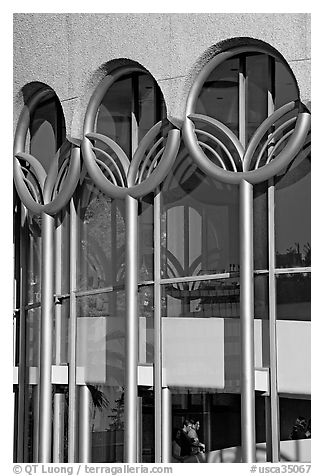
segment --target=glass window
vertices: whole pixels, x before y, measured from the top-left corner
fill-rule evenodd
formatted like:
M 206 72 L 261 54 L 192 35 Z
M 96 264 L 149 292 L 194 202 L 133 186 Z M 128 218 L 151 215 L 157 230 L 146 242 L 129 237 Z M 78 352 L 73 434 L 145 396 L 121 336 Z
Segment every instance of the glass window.
M 78 272 L 78 288 L 81 290 L 102 288 L 113 285 L 119 285 L 124 282 L 125 262 L 125 206 L 124 201 L 112 199 L 98 191 L 88 179 L 83 183 L 82 192 L 82 198 L 80 202 L 80 230 Z
M 162 287 L 162 317 L 194 317 L 198 318 L 209 317 L 239 317 L 240 313 L 240 294 L 239 277 L 233 278 L 201 281 L 167 284 Z
M 98 110 L 96 126 L 96 131 L 109 137 L 122 147 L 127 156 L 131 157 L 138 144 L 150 128 L 161 118 L 162 100 L 162 96 L 160 91 L 154 80 L 150 75 L 143 73 L 134 73 L 122 77 L 114 82 L 105 95 Z
M 239 120 L 238 111 L 239 89 L 239 72 L 240 64 L 239 57 L 234 57 L 223 63 L 212 72 L 206 81 L 203 87 L 198 100 L 196 110 L 197 114 L 204 114 L 217 119 L 227 126 L 238 136 L 238 128 Z
M 311 277 L 310 273 L 298 273 L 294 274 L 285 274 L 277 276 L 277 319 L 290 320 L 296 320 L 309 321 L 311 318 Z
M 248 55 L 246 59 L 247 94 L 247 102 L 248 106 L 247 111 L 247 140 L 249 140 L 259 125 L 265 120 L 268 115 L 268 100 L 269 78 L 269 56 L 262 54 L 255 54 L 251 55 Z
M 276 177 L 275 188 L 275 229 L 276 251 L 276 268 L 292 268 L 310 266 L 311 258 L 311 237 L 310 233 L 311 227 L 311 191 L 310 168 L 310 158 L 301 156 L 296 159 L 286 172 Z
M 254 259 L 254 269 L 259 270 L 268 268 L 268 186 L 267 182 L 262 182 L 264 183 L 254 185 L 253 190 L 253 219 Z
M 229 272 L 238 270 L 239 255 L 238 248 L 238 187 L 224 184 L 210 179 L 193 166 L 184 148 L 180 154 L 170 175 L 163 186 L 162 194 L 161 243 L 162 277 L 167 278 Z
M 56 152 L 62 144 L 65 138 L 65 123 L 62 108 L 57 97 L 53 95 L 53 97 L 44 101 L 38 105 L 31 118 L 30 129 L 30 153 L 36 157 L 42 164 L 46 171 L 48 171 L 54 156 Z

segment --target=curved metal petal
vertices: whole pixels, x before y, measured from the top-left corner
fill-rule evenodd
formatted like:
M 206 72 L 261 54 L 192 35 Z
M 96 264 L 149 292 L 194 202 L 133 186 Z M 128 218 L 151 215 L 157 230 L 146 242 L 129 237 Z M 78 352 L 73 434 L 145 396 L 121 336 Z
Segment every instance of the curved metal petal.
M 306 111 L 302 111 L 298 116 L 294 132 L 287 143 L 285 147 L 277 157 L 276 160 L 256 170 L 240 172 L 235 172 L 224 170 L 214 164 L 204 153 L 199 145 L 195 134 L 194 125 L 190 119 L 186 118 L 183 125 L 183 135 L 185 143 L 193 159 L 201 169 L 209 176 L 226 183 L 237 184 L 244 180 L 252 184 L 261 182 L 270 178 L 278 173 L 292 161 L 299 151 L 302 148 L 308 132 L 310 128 L 310 114 Z M 263 129 L 269 128 L 272 123 L 289 110 L 295 108 L 295 102 L 287 104 L 287 109 L 283 111 L 278 110 L 276 116 L 269 119 Z M 257 145 L 257 141 L 255 137 L 254 142 L 249 150 L 248 158 L 252 157 L 254 151 Z M 262 135 L 265 133 L 262 129 Z
M 192 120 L 196 119 L 208 125 L 212 125 L 213 126 L 224 134 L 230 141 L 236 150 L 241 160 L 243 159 L 244 151 L 243 145 L 241 143 L 234 133 L 225 125 L 216 119 L 205 115 L 197 114 L 191 114 L 187 117 Z
M 21 159 L 28 162 L 33 168 L 38 181 L 41 188 L 44 189 L 44 185 L 46 178 L 46 172 L 39 160 L 34 157 L 33 155 L 22 152 L 20 152 L 15 154 L 15 158 Z
M 51 215 L 58 213 L 68 202 L 71 198 L 79 181 L 81 165 L 80 152 L 80 147 L 73 147 L 70 160 L 70 164 L 67 175 L 57 196 L 49 203 L 45 205 L 45 212 Z
M 128 192 L 132 197 L 137 198 L 144 196 L 151 192 L 160 185 L 170 170 L 176 158 L 180 145 L 180 131 L 176 129 L 171 129 L 168 133 L 165 149 L 159 163 L 154 170 L 150 176 L 142 183 L 132 187 L 128 189 Z
M 300 101 L 293 101 L 288 103 L 281 107 L 264 120 L 254 133 L 249 143 L 244 155 L 243 160 L 243 171 L 247 171 L 249 170 L 254 153 L 260 142 L 262 138 L 268 130 L 277 121 L 286 114 L 296 108 Z
M 89 139 L 85 136 L 81 144 L 81 148 L 84 162 L 86 166 L 89 175 L 100 190 L 108 195 L 113 198 L 123 198 L 127 195 L 128 191 L 128 187 L 122 187 L 114 185 L 107 179 L 100 168 L 97 163 L 95 154 L 92 149 L 92 145 Z
M 14 156 L 14 161 L 13 168 L 14 172 L 13 177 L 14 175 L 14 181 L 17 192 L 22 202 L 28 210 L 35 214 L 41 213 L 44 209 L 44 205 L 37 203 L 34 199 L 27 186 L 25 182 L 25 178 L 23 173 L 18 159 Z
M 162 121 L 157 122 L 144 136 L 135 152 L 130 165 L 127 177 L 129 186 L 135 185 L 136 176 L 142 160 L 146 150 L 157 135 L 161 131 Z
M 130 163 L 128 158 L 126 154 L 122 148 L 114 141 L 105 135 L 94 132 L 90 133 L 87 133 L 86 136 L 88 139 L 101 141 L 113 150 L 117 156 L 122 166 L 124 172 L 127 177 L 127 175 Z

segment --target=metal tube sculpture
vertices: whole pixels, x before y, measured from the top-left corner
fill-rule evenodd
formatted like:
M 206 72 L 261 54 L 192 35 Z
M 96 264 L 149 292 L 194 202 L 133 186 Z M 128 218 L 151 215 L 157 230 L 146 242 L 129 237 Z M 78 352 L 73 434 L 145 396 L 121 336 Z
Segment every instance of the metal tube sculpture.
M 194 113 L 201 88 L 212 71 L 221 63 L 232 56 L 251 51 L 256 52 L 255 47 L 239 47 L 215 56 L 199 74 L 188 95 L 185 118 L 182 131 L 184 141 L 192 158 L 205 174 L 225 183 L 238 184 L 240 188 L 240 315 L 241 329 L 241 423 L 242 445 L 242 462 L 255 462 L 255 397 L 254 366 L 254 308 L 253 285 L 253 185 L 270 179 L 288 166 L 302 148 L 310 128 L 310 115 L 299 101 L 292 101 L 272 113 L 255 131 L 246 148 L 226 125 L 211 117 Z M 213 152 L 214 162 L 205 154 L 204 139 L 207 135 L 218 148 Z M 199 129 L 198 124 L 208 125 L 210 130 L 214 130 L 215 134 L 208 133 Z M 295 112 L 294 118 L 289 117 L 285 121 L 285 115 Z M 232 152 L 229 154 L 229 145 Z M 220 155 L 219 148 L 223 149 Z
M 14 144 L 14 180 L 16 189 L 23 204 L 32 214 L 41 214 L 42 220 L 42 267 L 41 290 L 41 326 L 39 376 L 40 395 L 39 428 L 39 462 L 51 462 L 52 454 L 52 387 L 51 378 L 53 333 L 54 299 L 54 217 L 69 201 L 78 183 L 80 171 L 80 149 L 66 140 L 53 159 L 47 174 L 40 161 L 30 154 L 25 152 L 27 135 L 30 124 L 30 119 L 37 106 L 45 99 L 53 97 L 53 91 L 49 88 L 45 88 L 35 94 L 23 108 L 17 126 Z
M 99 105 L 111 85 L 122 76 L 126 74 L 146 71 L 138 67 L 131 66 L 120 68 L 107 75 L 97 88 L 90 100 L 87 110 L 84 125 L 84 138 L 81 146 L 84 162 L 90 176 L 98 188 L 107 195 L 113 198 L 125 199 L 126 205 L 126 341 L 125 352 L 126 356 L 125 369 L 125 445 L 124 456 L 125 462 L 135 463 L 137 458 L 137 373 L 138 351 L 137 281 L 138 277 L 137 248 L 137 224 L 138 200 L 156 189 L 164 179 L 174 163 L 180 144 L 180 131 L 167 121 L 160 121 L 151 128 L 140 142 L 132 158 L 130 160 L 120 146 L 107 136 L 94 132 L 95 121 Z M 103 144 L 110 153 L 98 149 L 99 144 Z M 107 162 L 100 160 L 103 155 Z

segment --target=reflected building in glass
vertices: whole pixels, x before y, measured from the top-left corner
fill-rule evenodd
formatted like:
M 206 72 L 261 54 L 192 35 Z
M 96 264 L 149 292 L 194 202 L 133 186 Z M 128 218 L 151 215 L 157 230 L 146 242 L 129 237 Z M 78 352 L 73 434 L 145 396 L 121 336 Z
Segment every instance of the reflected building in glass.
M 91 462 L 95 463 L 146 462 L 199 462 L 310 461 L 311 412 L 310 399 L 310 295 L 311 249 L 310 226 L 310 132 L 308 55 L 309 21 L 308 14 L 269 14 L 266 28 L 259 14 L 15 14 L 14 19 L 15 86 L 14 201 L 15 298 L 14 331 L 14 462 Z M 199 421 L 198 438 L 204 445 L 204 452 L 178 444 L 177 430 L 183 430 L 184 420 Z M 53 32 L 52 42 L 38 34 L 46 28 Z M 234 35 L 233 21 L 241 23 Z M 275 42 L 270 31 L 279 31 Z

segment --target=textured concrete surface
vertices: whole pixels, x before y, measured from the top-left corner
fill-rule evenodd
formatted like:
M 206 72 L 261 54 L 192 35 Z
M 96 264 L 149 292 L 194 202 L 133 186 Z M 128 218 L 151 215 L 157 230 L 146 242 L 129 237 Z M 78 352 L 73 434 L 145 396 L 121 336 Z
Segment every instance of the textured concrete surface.
M 113 14 L 27 14 L 14 14 L 14 118 L 16 122 L 23 102 L 22 89 L 26 84 L 35 82 L 46 83 L 54 89 L 62 103 L 66 119 L 68 133 L 77 137 L 82 137 L 82 123 L 88 101 L 96 85 L 116 61 L 130 60 L 140 63 L 154 76 L 163 91 L 170 119 L 182 121 L 184 110 L 184 102 L 190 85 L 206 60 L 214 51 L 219 42 L 236 37 L 247 37 L 262 40 L 278 50 L 287 60 L 295 73 L 301 92 L 302 100 L 308 105 L 310 101 L 310 15 L 306 14 Z

